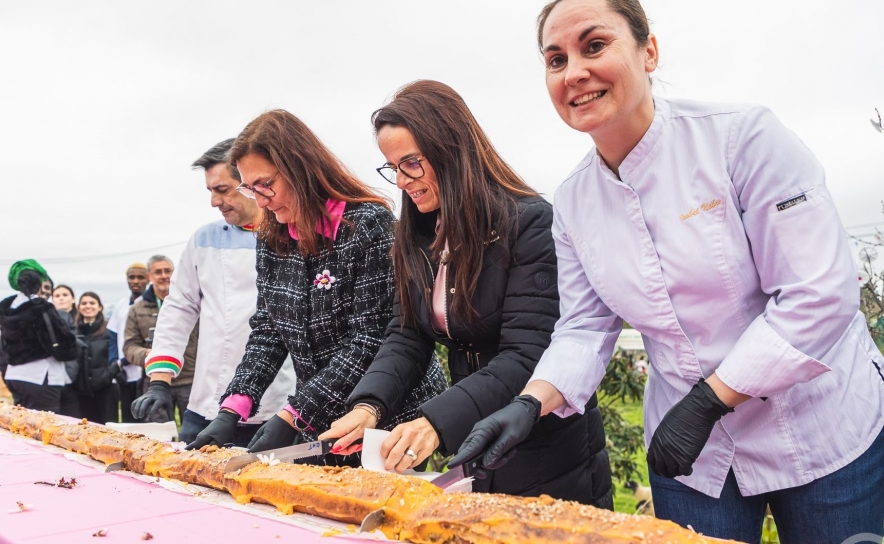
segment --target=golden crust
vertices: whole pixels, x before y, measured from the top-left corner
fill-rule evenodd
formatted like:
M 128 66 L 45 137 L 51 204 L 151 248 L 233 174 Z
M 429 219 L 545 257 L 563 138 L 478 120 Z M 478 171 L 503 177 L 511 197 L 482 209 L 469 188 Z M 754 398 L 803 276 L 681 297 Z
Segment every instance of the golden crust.
M 549 495 L 533 498 L 493 494 L 461 493 L 440 495 L 426 501 L 422 509 L 417 510 L 397 528 L 389 527 L 384 531 L 388 537 L 421 542 L 468 542 L 472 544 L 495 544 L 501 542 L 530 542 L 534 544 L 561 543 L 581 544 L 642 542 L 705 543 L 711 540 L 681 528 L 674 523 L 645 516 L 635 516 L 612 512 L 577 503 L 552 499 Z
M 252 501 L 265 502 L 273 505 L 286 514 L 298 511 L 350 523 L 360 523 L 368 513 L 385 506 L 387 518 L 402 519 L 408 515 L 409 508 L 416 504 L 422 504 L 425 498 L 441 494 L 440 489 L 419 478 L 379 473 L 361 469 L 282 464 L 267 466 L 255 463 L 233 474 L 227 486 L 228 491 L 241 503 Z
M 226 490 L 240 503 L 252 501 L 272 504 L 286 514 L 299 511 L 349 523 L 359 523 L 370 512 L 384 507 L 385 521 L 381 529 L 390 538 L 430 544 L 494 544 L 503 542 L 610 544 L 665 542 L 673 544 L 700 544 L 714 542 L 669 522 L 648 517 L 619 514 L 576 503 L 556 500 L 546 496 L 531 498 L 475 493 L 445 494 L 438 488 L 420 478 L 348 468 L 333 468 L 281 463 L 270 467 L 256 462 L 228 475 L 223 472 L 227 460 L 241 452 L 225 449 L 210 451 L 175 451 L 167 444 L 134 434 L 125 434 L 97 425 L 63 423 L 51 414 L 0 404 L 0 427 L 110 463 L 123 461 L 128 470 Z

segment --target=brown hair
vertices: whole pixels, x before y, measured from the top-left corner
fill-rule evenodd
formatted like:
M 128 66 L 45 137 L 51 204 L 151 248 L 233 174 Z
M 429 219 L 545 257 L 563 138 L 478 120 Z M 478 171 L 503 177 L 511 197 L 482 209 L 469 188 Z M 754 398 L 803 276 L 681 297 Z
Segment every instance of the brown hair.
M 84 297 L 89 297 L 94 299 L 98 303 L 99 311 L 96 317 L 97 327 L 93 334 L 97 336 L 103 334 L 106 330 L 107 324 L 103 312 L 104 308 L 98 293 L 88 291 L 81 294 L 79 301 L 75 306 L 76 309 L 82 301 Z M 79 309 L 74 321 L 78 326 L 85 323 L 84 318 L 79 312 Z
M 639 0 L 606 0 L 609 8 L 613 11 L 621 15 L 628 23 L 633 36 L 639 46 L 643 46 L 647 44 L 650 33 L 649 23 L 644 10 Z M 543 7 L 537 19 L 537 40 L 538 46 L 542 51 L 542 33 L 547 20 L 554 7 L 564 0 L 553 0 Z
M 497 153 L 460 95 L 448 86 L 436 81 L 422 80 L 408 84 L 397 91 L 391 102 L 373 113 L 372 120 L 376 134 L 385 126 L 403 127 L 409 130 L 421 152 L 435 172 L 439 186 L 441 222 L 432 248 L 433 260 L 438 262 L 447 239 L 450 251 L 449 270 L 454 283 L 451 312 L 467 322 L 474 322 L 477 316 L 472 301 L 481 268 L 485 246 L 499 237 L 499 243 L 507 247 L 517 210 L 517 197 L 522 196 L 537 196 L 536 192 L 521 179 Z M 430 287 L 426 271 L 427 262 L 417 242 L 418 223 L 423 215 L 403 190 L 401 213 L 392 250 L 403 323 L 413 323 L 414 304 L 410 299 L 409 282 L 415 282 L 430 306 Z
M 323 241 L 315 230 L 318 224 L 330 226 L 335 219 L 326 208 L 326 201 L 330 199 L 352 203 L 375 203 L 390 209 L 388 201 L 360 182 L 300 119 L 285 110 L 274 110 L 262 114 L 248 124 L 235 140 L 229 153 L 228 163 L 233 166 L 246 155 L 257 154 L 273 164 L 281 174 L 276 183 L 285 183 L 295 197 L 291 205 L 297 209 L 294 227 L 300 236 L 296 247 L 302 256 L 315 255 Z M 265 208 L 256 235 L 278 254 L 285 255 L 291 251 L 292 241 L 286 224 L 279 223 L 272 212 Z M 331 248 L 333 241 L 327 238 L 324 246 Z

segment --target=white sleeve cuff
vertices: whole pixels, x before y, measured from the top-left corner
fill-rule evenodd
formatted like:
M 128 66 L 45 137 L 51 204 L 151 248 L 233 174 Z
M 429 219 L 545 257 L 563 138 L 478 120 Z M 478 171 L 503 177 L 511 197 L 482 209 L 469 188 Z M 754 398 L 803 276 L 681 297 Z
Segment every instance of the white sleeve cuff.
M 830 367 L 796 349 L 785 340 L 768 324 L 762 314 L 752 322 L 716 371 L 716 375 L 726 385 L 740 393 L 754 397 L 771 396 L 784 391 L 794 385 L 807 382 L 832 369 Z
M 598 353 L 586 345 L 566 340 L 553 341 L 542 357 L 529 381 L 541 380 L 552 384 L 565 398 L 567 404 L 551 412 L 561 417 L 566 417 L 576 413 L 583 413 L 586 404 L 596 390 L 605 374 L 606 362 L 601 360 Z

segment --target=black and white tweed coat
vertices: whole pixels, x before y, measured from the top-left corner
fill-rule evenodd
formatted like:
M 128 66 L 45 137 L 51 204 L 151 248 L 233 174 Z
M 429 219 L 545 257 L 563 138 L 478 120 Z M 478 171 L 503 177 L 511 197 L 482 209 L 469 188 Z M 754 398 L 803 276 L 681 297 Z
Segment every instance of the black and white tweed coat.
M 392 316 L 394 286 L 391 250 L 394 216 L 380 205 L 347 203 L 332 250 L 323 247 L 317 254 L 304 259 L 295 248 L 287 257 L 277 254 L 261 241 L 257 242 L 257 311 L 249 321 L 252 328 L 242 361 L 221 400 L 232 394 L 246 394 L 253 400 L 251 416 L 257 412 L 260 400 L 281 367 L 287 354 L 291 356 L 297 376 L 297 389 L 288 401 L 315 430 L 303 433 L 299 440 L 312 440 L 347 412 L 346 400 L 371 363 L 384 339 L 384 332 Z M 445 390 L 446 381 L 437 361 L 408 394 L 402 407 L 385 428 L 414 419 L 421 404 Z M 326 270 L 335 278 L 329 289 L 316 287 L 314 280 Z

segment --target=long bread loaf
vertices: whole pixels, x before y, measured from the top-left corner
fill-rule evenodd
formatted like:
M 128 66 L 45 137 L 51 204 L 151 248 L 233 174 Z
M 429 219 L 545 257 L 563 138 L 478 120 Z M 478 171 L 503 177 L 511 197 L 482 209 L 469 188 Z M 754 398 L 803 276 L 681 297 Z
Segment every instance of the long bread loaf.
M 108 463 L 122 462 L 132 471 L 226 490 L 241 504 L 251 501 L 271 504 L 287 515 L 295 510 L 343 522 L 358 523 L 371 511 L 385 508 L 385 521 L 381 529 L 388 537 L 422 544 L 573 543 L 589 544 L 660 543 L 681 544 L 714 542 L 670 522 L 648 517 L 619 514 L 572 502 L 555 500 L 548 497 L 532 498 L 476 493 L 445 494 L 438 488 L 419 478 L 350 468 L 322 467 L 281 463 L 270 466 L 257 462 L 229 474 L 222 472 L 227 460 L 241 452 L 228 449 L 206 448 L 202 451 L 176 451 L 167 444 L 135 434 L 121 433 L 99 425 L 66 423 L 51 414 L 0 404 L 0 427 Z

